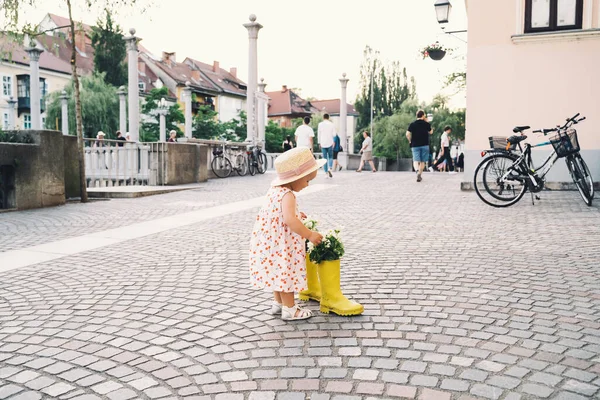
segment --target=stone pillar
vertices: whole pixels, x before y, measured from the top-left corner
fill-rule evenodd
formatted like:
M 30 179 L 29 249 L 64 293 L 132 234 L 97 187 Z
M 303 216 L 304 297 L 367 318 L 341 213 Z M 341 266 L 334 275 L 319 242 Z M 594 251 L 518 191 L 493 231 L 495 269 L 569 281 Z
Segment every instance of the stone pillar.
M 169 111 L 167 109 L 159 108 L 157 111 L 159 115 L 160 127 L 160 136 L 159 141 L 162 142 L 166 142 L 166 115 Z
M 117 94 L 119 97 L 120 110 L 119 117 L 119 129 L 121 133 L 125 136 L 127 131 L 127 121 L 126 98 L 127 94 L 124 86 L 122 86 L 118 89 Z
M 60 97 L 61 103 L 61 113 L 62 127 L 62 131 L 63 135 L 69 135 L 68 120 L 68 102 L 69 98 L 65 90 L 63 90 Z
M 347 154 L 351 154 L 351 150 L 349 144 L 347 129 L 347 99 L 346 101 L 347 85 L 349 79 L 346 78 L 346 73 L 343 73 L 341 80 L 340 78 L 341 87 L 340 110 L 340 130 L 339 135 L 342 146 Z
M 44 50 L 36 48 L 32 42 L 31 47 L 25 49 L 29 56 L 30 60 L 30 99 L 31 121 L 31 129 L 36 130 L 41 129 L 41 97 L 39 73 L 39 59 L 41 54 Z
M 186 138 L 192 138 L 192 92 L 189 81 L 187 81 L 185 86 L 183 90 L 183 94 L 185 106 L 185 130 L 184 134 Z
M 256 105 L 257 109 L 257 123 L 258 139 L 264 149 L 266 145 L 265 140 L 265 134 L 266 122 L 268 110 L 268 97 L 265 93 L 266 83 L 264 83 L 264 78 L 261 78 L 261 82 L 258 84 L 257 103 Z
M 12 130 L 16 129 L 16 106 L 18 102 L 18 101 L 11 96 L 10 96 L 7 102 L 9 109 L 9 111 L 8 116 L 9 114 L 8 129 Z
M 139 141 L 139 95 L 138 72 L 138 46 L 137 46 L 139 39 L 135 36 L 136 30 L 132 28 L 129 30 L 130 36 L 125 38 L 128 50 L 128 89 L 129 111 L 129 132 L 132 141 L 137 142 Z
M 256 124 L 257 120 L 256 99 L 257 75 L 257 44 L 258 32 L 263 26 L 256 22 L 256 15 L 252 14 L 249 17 L 250 22 L 243 25 L 248 29 L 249 45 L 249 59 L 248 74 L 247 97 L 247 140 L 257 141 L 257 136 Z

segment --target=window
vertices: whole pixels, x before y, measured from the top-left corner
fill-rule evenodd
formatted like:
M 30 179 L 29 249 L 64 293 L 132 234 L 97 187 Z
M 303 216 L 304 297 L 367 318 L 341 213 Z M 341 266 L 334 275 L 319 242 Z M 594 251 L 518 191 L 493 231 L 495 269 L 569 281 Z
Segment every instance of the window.
M 19 98 L 26 98 L 30 97 L 29 94 L 29 77 L 30 76 L 26 75 L 24 76 L 22 75 L 18 77 L 18 83 L 17 81 L 18 87 L 17 86 L 18 92 L 18 94 L 17 94 Z
M 583 13 L 583 0 L 526 0 L 525 23 L 525 33 L 543 32 L 576 29 L 582 29 Z
M 10 76 L 2 76 L 2 94 L 4 97 L 8 97 L 12 96 L 12 77 Z
M 138 87 L 140 92 L 145 92 L 146 87 L 145 82 L 138 82 Z
M 26 129 L 31 129 L 31 115 L 29 114 L 23 114 L 23 119 L 24 123 L 23 128 Z
M 45 78 L 40 78 L 40 99 L 44 99 L 45 97 L 48 93 L 49 86 Z
M 5 112 L 4 114 L 3 112 L 2 125 L 2 129 L 4 130 L 8 130 L 9 128 L 9 114 Z

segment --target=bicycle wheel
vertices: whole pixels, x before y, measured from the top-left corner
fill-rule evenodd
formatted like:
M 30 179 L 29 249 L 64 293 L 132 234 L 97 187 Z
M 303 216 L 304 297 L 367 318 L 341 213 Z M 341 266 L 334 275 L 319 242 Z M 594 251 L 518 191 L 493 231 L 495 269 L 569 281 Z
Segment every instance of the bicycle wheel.
M 567 157 L 566 162 L 574 183 L 575 183 L 582 198 L 587 205 L 591 207 L 594 194 L 593 181 L 589 170 L 585 162 L 578 152 L 572 156 Z
M 267 156 L 265 153 L 261 152 L 262 153 L 259 153 L 257 161 L 258 161 L 258 172 L 263 175 L 266 171 L 268 167 L 268 161 Z
M 247 175 L 248 171 L 248 166 L 246 158 L 242 154 L 238 154 L 236 157 L 236 171 L 238 175 L 243 176 Z
M 257 173 L 257 169 L 255 163 L 253 155 L 249 154 L 248 157 L 248 169 L 251 176 L 253 176 Z
M 486 158 L 477 166 L 474 177 L 474 185 L 477 194 L 483 202 L 494 207 L 507 207 L 516 203 L 522 198 L 525 193 L 527 188 L 525 183 L 516 171 L 511 171 L 507 176 L 506 174 L 518 157 L 502 153 L 500 154 L 494 154 Z
M 221 178 L 225 178 L 230 176 L 232 172 L 232 166 L 230 160 L 223 156 L 216 156 L 211 163 L 211 167 L 213 172 L 217 177 Z

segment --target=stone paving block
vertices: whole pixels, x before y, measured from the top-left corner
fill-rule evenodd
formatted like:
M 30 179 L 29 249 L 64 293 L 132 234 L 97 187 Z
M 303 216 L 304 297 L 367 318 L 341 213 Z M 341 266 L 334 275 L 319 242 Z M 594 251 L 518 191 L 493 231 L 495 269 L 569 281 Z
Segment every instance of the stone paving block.
M 6 384 L 8 385 L 1 386 L 0 389 L 0 398 L 6 399 L 13 395 L 22 391 L 23 389 L 22 387 L 12 384 Z
M 389 385 L 389 386 L 386 392 L 387 396 L 399 398 L 407 398 L 411 399 L 415 398 L 417 392 L 417 388 L 408 386 L 396 385 Z
M 438 378 L 436 377 L 426 375 L 422 375 L 416 374 L 418 375 L 413 375 L 410 379 L 410 384 L 415 386 L 418 387 L 435 387 L 438 383 Z
M 483 382 L 488 377 L 488 373 L 484 371 L 473 369 L 465 369 L 459 376 L 459 378 L 478 382 Z
M 548 398 L 554 391 L 551 387 L 544 386 L 537 384 L 525 383 L 521 388 L 522 392 L 541 398 Z
M 427 364 L 423 362 L 417 361 L 405 361 L 400 365 L 400 370 L 420 373 L 424 372 L 427 367 Z
M 326 383 L 325 391 L 327 392 L 342 393 L 349 393 L 351 392 L 353 388 L 353 383 L 351 382 L 339 381 L 330 381 Z
M 489 399 L 495 400 L 500 398 L 504 391 L 500 388 L 484 384 L 474 384 L 470 391 L 471 394 Z
M 429 389 L 425 388 L 426 389 L 423 389 L 421 394 L 419 397 L 420 400 L 450 400 L 451 398 L 451 393 L 441 392 L 441 391 Z
M 251 400 L 274 400 L 276 395 L 275 392 L 269 391 L 255 391 L 250 393 L 248 399 Z
M 462 392 L 467 391 L 470 385 L 471 384 L 467 381 L 456 379 L 443 379 L 440 388 L 446 390 L 448 390 L 454 392 Z
M 562 389 L 566 390 L 587 396 L 592 396 L 599 391 L 598 386 L 592 385 L 574 380 L 571 379 L 565 382 L 561 387 Z
M 21 392 L 15 396 L 11 397 L 11 400 L 40 400 L 42 399 L 42 395 L 38 392 L 28 391 L 24 392 Z

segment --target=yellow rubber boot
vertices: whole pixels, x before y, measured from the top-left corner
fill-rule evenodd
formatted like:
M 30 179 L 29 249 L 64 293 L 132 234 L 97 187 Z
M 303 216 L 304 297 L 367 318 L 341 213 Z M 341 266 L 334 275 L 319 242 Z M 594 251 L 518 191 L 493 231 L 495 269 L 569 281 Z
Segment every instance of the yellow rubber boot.
M 320 312 L 327 313 L 332 312 L 339 315 L 346 316 L 359 315 L 364 311 L 364 307 L 360 304 L 346 298 L 343 294 L 340 287 L 340 260 L 324 261 L 318 265 L 319 278 L 321 285 L 321 291 Z
M 307 289 L 299 293 L 299 299 L 303 301 L 313 300 L 319 302 L 321 299 L 321 286 L 320 284 L 317 265 L 310 261 L 310 260 L 307 256 L 306 261 Z

